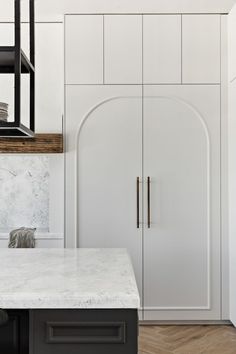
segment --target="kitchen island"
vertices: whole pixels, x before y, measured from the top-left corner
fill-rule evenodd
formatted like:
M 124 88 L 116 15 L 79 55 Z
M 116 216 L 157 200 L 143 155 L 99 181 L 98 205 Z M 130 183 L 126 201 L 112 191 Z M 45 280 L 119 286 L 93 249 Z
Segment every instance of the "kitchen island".
M 1 249 L 0 254 L 0 308 L 7 312 L 9 318 L 7 323 L 0 325 L 0 353 L 8 354 L 69 354 L 137 354 L 138 318 L 137 311 L 140 305 L 139 295 L 130 259 L 125 249 Z

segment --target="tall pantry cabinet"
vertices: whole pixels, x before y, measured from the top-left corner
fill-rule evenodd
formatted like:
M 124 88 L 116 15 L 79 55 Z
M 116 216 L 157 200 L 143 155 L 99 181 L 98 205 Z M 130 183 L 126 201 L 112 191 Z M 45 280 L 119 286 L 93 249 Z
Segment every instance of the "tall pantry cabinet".
M 141 318 L 145 320 L 221 320 L 221 293 L 220 176 L 221 106 L 221 29 L 226 23 L 223 15 L 105 15 L 92 15 L 67 15 L 65 24 L 66 72 L 66 107 L 67 235 L 74 235 L 77 247 L 116 247 L 127 248 L 131 256 L 142 300 Z M 76 245 L 71 240 L 67 246 Z

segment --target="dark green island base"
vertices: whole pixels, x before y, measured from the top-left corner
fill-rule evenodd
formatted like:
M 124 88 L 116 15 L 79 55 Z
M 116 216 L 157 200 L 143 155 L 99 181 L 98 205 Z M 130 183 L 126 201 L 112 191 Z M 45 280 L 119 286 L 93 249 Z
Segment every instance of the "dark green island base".
M 3 354 L 138 354 L 138 314 L 136 309 L 82 309 L 78 310 L 58 309 L 14 310 L 6 310 L 9 318 L 8 322 L 0 326 L 0 353 Z

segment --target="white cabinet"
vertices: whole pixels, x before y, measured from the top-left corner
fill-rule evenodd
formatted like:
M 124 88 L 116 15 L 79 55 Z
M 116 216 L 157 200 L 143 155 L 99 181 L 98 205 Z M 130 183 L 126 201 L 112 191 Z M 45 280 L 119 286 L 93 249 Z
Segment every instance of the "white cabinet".
M 104 56 L 105 78 L 105 83 L 112 84 L 142 84 L 142 17 L 138 15 L 112 15 L 104 17 Z
M 139 287 L 143 299 L 145 320 L 220 320 L 220 88 L 216 86 L 153 86 L 144 87 L 144 110 L 142 111 L 141 87 L 107 86 L 101 87 L 68 87 L 67 120 L 67 132 L 74 135 L 76 150 L 68 145 L 68 155 L 69 159 L 73 156 L 70 166 L 77 161 L 75 169 L 77 191 L 75 203 L 77 207 L 75 218 L 78 247 L 126 247 L 132 258 Z M 151 180 L 150 193 L 150 213 L 151 225 L 148 229 L 147 179 L 149 175 Z M 71 188 L 71 196 L 75 194 L 76 189 Z M 136 207 L 139 200 L 139 215 Z M 65 170 L 72 172 L 68 165 Z M 137 186 L 137 176 L 141 180 Z M 140 222 L 137 229 L 137 216 Z M 73 203 L 70 197 L 67 203 Z
M 66 163 L 67 181 L 70 186 L 66 198 L 67 226 L 67 234 L 72 233 L 71 229 L 76 225 L 77 247 L 119 247 L 128 249 L 132 259 L 140 291 L 142 291 L 142 230 L 136 228 L 136 178 L 142 174 L 142 130 L 141 87 L 134 86 L 83 86 L 68 86 L 66 90 L 67 102 L 66 138 Z M 75 213 L 71 212 L 71 205 L 77 205 Z M 75 246 L 70 242 L 69 247 Z
M 66 164 L 67 183 L 66 208 L 67 247 L 126 247 L 132 259 L 142 300 L 144 320 L 219 320 L 221 304 L 220 193 L 220 121 L 221 107 L 220 64 L 220 15 L 103 15 L 103 72 L 98 68 L 97 75 L 103 73 L 103 81 L 92 82 L 88 85 L 67 85 L 66 90 L 66 149 L 67 153 Z M 77 68 L 68 69 L 72 78 L 77 76 Z M 85 71 L 89 71 L 91 62 L 82 62 Z M 70 30 L 66 35 L 66 49 L 70 44 Z M 147 180 L 150 176 L 150 194 L 148 199 Z M 72 21 L 78 21 L 80 15 Z M 93 15 L 99 19 L 102 15 Z
M 142 289 L 141 256 L 141 229 L 136 229 L 136 177 L 141 175 L 142 170 L 141 155 L 141 122 L 142 118 L 141 109 L 141 98 L 114 98 L 102 105 L 88 117 L 79 134 L 78 149 L 78 247 L 92 247 L 127 248 L 132 258 L 140 291 Z
M 204 15 L 70 15 L 66 16 L 65 26 L 66 32 L 65 54 L 66 62 L 66 84 L 183 84 L 220 84 L 220 33 L 221 29 L 220 20 L 220 15 L 209 15 Z
M 181 83 L 181 15 L 143 15 L 143 68 L 144 84 L 153 84 L 170 83 L 175 84 Z
M 220 15 L 183 15 L 182 22 L 182 31 L 183 35 L 182 42 L 182 57 L 183 83 L 220 83 L 220 55 L 221 57 L 220 48 Z
M 212 319 L 220 319 L 220 166 L 220 88 L 216 86 L 189 86 L 149 86 L 144 89 L 144 157 L 144 213 L 145 217 L 144 238 L 144 298 L 145 320 Z M 151 193 L 150 210 L 151 227 L 147 228 L 147 176 L 151 178 Z
M 66 29 L 65 57 L 66 63 L 66 84 L 99 84 L 103 83 L 103 16 L 99 15 L 72 15 L 66 17 L 65 27 Z

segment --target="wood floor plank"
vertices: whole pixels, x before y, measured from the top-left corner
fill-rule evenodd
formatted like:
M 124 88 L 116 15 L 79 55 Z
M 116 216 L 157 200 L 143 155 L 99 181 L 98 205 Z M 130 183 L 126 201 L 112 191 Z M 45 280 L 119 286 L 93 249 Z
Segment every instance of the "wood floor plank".
M 236 330 L 233 326 L 223 325 L 219 326 L 215 325 L 177 326 L 168 326 L 140 326 L 139 345 L 139 354 L 236 354 Z

